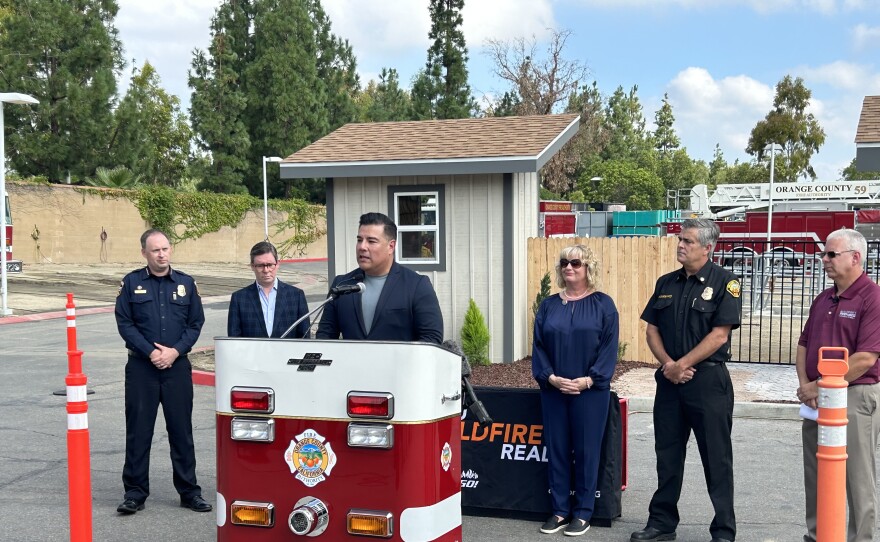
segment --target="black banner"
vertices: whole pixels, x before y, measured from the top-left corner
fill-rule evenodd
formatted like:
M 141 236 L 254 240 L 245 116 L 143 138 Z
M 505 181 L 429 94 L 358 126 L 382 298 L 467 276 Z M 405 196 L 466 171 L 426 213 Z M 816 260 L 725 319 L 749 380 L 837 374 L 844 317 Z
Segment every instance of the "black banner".
M 535 389 L 479 387 L 475 391 L 495 422 L 490 425 L 480 425 L 466 417 L 461 424 L 462 471 L 461 479 L 463 512 L 472 515 L 512 516 L 522 519 L 543 520 L 552 513 L 547 479 L 546 450 L 542 443 L 542 416 L 540 392 Z M 612 392 L 600 463 L 596 503 L 591 524 L 610 526 L 612 520 L 621 516 L 622 446 L 621 409 L 618 396 Z

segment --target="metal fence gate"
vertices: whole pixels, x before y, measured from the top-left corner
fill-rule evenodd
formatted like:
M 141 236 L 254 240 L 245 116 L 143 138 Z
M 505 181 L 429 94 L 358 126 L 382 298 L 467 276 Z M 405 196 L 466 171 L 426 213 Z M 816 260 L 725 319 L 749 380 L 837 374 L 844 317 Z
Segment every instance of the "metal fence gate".
M 747 245 L 727 250 L 717 250 L 713 255 L 714 261 L 738 275 L 741 281 L 742 316 L 740 328 L 732 332 L 731 361 L 756 363 L 795 364 L 798 339 L 809 315 L 810 304 L 819 293 L 833 284 L 825 275 L 821 259 L 817 253 L 825 248 L 823 243 L 803 242 L 769 243 L 765 241 L 749 241 Z M 876 283 L 880 274 L 878 263 L 878 252 L 880 241 L 869 242 L 865 270 Z

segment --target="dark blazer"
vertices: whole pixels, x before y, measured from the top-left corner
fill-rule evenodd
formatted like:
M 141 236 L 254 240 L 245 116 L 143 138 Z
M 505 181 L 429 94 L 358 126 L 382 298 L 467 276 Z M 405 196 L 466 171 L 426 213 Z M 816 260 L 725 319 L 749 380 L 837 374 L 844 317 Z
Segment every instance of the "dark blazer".
M 320 339 L 337 339 L 341 337 L 348 340 L 372 340 L 415 341 L 441 343 L 443 336 L 443 319 L 436 294 L 428 278 L 394 262 L 389 273 L 378 301 L 369 335 L 365 330 L 360 292 L 343 295 L 325 305 L 316 336 Z M 354 284 L 363 280 L 363 270 L 357 269 L 347 274 L 335 277 L 331 286 Z
M 258 285 L 255 281 L 250 285 L 237 291 L 232 294 L 228 314 L 227 335 L 231 337 L 269 337 L 263 315 Z M 275 312 L 271 337 L 278 338 L 299 318 L 308 313 L 308 307 L 304 292 L 295 286 L 289 285 L 279 280 L 276 293 Z M 304 338 L 310 327 L 309 319 L 305 319 L 285 338 Z

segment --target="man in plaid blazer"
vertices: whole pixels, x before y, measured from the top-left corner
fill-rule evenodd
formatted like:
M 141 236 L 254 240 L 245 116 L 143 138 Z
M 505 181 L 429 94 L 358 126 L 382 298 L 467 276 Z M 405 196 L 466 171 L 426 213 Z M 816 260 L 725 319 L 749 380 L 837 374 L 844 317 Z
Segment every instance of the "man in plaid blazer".
M 264 241 L 256 244 L 250 251 L 251 266 L 256 278 L 254 283 L 233 293 L 228 313 L 227 335 L 231 337 L 269 337 L 278 338 L 298 319 L 309 312 L 304 292 L 297 287 L 284 283 L 277 279 L 278 260 L 277 251 L 271 243 Z M 309 333 L 310 323 L 306 318 L 286 337 L 291 338 L 304 338 Z

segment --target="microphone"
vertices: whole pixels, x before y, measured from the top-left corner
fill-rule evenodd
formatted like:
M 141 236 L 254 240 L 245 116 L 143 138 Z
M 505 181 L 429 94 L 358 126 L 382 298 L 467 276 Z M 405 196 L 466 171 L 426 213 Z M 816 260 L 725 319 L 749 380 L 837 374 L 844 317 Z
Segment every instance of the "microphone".
M 347 294 L 358 292 L 363 292 L 366 288 L 364 282 L 359 282 L 352 285 L 341 285 L 330 289 L 330 295 L 336 297 Z

